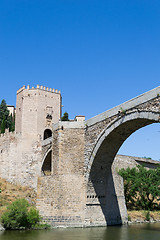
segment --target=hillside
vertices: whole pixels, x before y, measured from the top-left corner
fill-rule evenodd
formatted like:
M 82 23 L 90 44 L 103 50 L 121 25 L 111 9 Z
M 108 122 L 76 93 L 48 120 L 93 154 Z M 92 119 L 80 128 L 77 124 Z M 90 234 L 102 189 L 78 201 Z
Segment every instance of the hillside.
M 32 189 L 27 187 L 23 187 L 18 185 L 12 184 L 1 178 L 0 179 L 0 217 L 5 210 L 8 204 L 12 202 L 18 198 L 24 198 L 28 200 L 28 201 L 31 205 L 35 205 L 36 197 L 36 192 Z

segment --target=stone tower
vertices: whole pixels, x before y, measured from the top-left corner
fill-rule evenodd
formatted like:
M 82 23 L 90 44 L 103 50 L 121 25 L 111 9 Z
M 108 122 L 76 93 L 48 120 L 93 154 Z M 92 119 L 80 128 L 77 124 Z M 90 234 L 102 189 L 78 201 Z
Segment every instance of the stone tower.
M 41 86 L 37 85 L 36 89 L 35 87 L 30 88 L 28 84 L 27 88 L 24 86 L 17 91 L 16 112 L 16 118 L 15 129 L 17 133 L 21 133 L 23 137 L 32 138 L 32 140 L 36 140 L 38 136 L 40 136 L 42 140 L 43 139 L 47 138 L 51 134 L 52 124 L 56 123 L 60 120 L 61 116 L 61 96 L 60 91 L 59 91 Z

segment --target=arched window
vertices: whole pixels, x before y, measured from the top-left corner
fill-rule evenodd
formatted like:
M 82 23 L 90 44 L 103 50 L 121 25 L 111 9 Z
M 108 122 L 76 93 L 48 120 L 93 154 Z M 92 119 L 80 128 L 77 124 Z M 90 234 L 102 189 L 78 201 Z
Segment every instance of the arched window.
M 52 155 L 52 151 L 49 151 L 46 156 L 43 163 L 42 167 L 42 171 L 44 175 L 51 175 L 51 169 Z
M 52 136 L 52 131 L 50 129 L 46 129 L 44 132 L 44 140 Z

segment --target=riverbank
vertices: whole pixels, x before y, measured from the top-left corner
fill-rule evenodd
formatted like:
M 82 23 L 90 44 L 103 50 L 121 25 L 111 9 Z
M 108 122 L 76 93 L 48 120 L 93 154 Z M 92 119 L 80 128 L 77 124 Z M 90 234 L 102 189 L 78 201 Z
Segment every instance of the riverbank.
M 127 213 L 128 211 L 128 224 L 137 223 L 147 223 L 151 222 L 152 223 L 156 222 L 160 222 L 160 211 L 153 211 L 139 210 L 135 210 L 129 211 L 128 209 Z
M 27 187 L 24 187 L 20 186 L 10 183 L 5 180 L 1 178 L 0 179 L 0 218 L 4 211 L 6 210 L 7 206 L 18 198 L 24 198 L 33 206 L 35 206 L 36 198 L 36 193 L 31 189 Z M 135 210 L 129 211 L 128 209 L 128 222 L 129 224 L 136 223 L 141 223 L 156 222 L 160 222 L 160 211 L 150 211 L 148 216 L 148 211 L 141 210 L 137 211 Z M 0 231 L 3 230 L 3 226 L 2 228 L 0 224 Z
M 159 223 L 160 225 L 160 211 L 149 211 L 149 212 L 145 210 L 134 210 L 130 211 L 126 211 L 128 212 L 128 225 L 136 224 L 151 223 Z M 38 228 L 30 229 L 31 231 L 35 230 L 54 229 L 59 229 L 59 227 L 51 228 L 50 227 L 46 225 L 47 226 L 36 227 Z M 0 222 L 0 232 L 5 230 L 1 224 Z M 73 228 L 68 227 L 68 229 L 77 229 L 77 228 L 73 227 Z M 67 229 L 66 227 L 62 228 L 60 229 Z M 92 229 L 96 227 L 91 227 Z M 82 229 L 80 228 L 82 227 L 78 228 L 79 229 Z M 21 229 L 20 229 L 18 230 L 23 230 Z M 84 228 L 85 230 L 85 227 Z

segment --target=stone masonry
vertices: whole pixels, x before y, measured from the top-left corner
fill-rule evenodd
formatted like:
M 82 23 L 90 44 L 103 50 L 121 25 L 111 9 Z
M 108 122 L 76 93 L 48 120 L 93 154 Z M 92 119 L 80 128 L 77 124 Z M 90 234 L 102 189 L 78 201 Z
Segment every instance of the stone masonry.
M 52 161 L 52 169 L 50 177 L 44 176 L 39 178 L 37 206 L 44 218 L 54 226 L 100 226 L 120 224 L 124 224 L 128 221 L 123 188 L 123 180 L 117 173 L 118 168 L 130 166 L 134 166 L 138 163 L 133 159 L 129 159 L 121 157 L 117 160 L 115 157 L 120 147 L 127 138 L 134 132 L 140 128 L 156 122 L 158 123 L 160 119 L 160 96 L 159 98 L 160 87 L 155 89 L 140 96 L 103 113 L 89 120 L 80 122 L 60 122 L 53 126 Z
M 1 165 L 0 172 L 0 177 L 4 178 L 10 182 L 27 186 L 37 189 L 37 179 L 41 174 L 44 151 L 42 145 L 45 130 L 52 131 L 52 124 L 58 122 L 61 117 L 61 95 L 59 91 L 53 89 L 49 89 L 42 86 L 37 85 L 37 88 L 30 88 L 28 85 L 27 88 L 24 86 L 17 91 L 16 112 L 15 131 L 14 133 L 6 131 L 6 133 L 0 135 L 0 161 Z
M 23 87 L 17 91 L 16 114 L 16 131 L 13 133 L 6 132 L 0 136 L 0 177 L 17 184 L 34 188 L 37 192 L 37 207 L 44 219 L 54 227 L 65 226 L 77 227 L 88 226 L 102 226 L 120 224 L 124 224 L 128 221 L 123 188 L 123 180 L 117 173 L 118 169 L 124 167 L 133 167 L 138 164 L 145 163 L 147 167 L 155 168 L 158 162 L 150 160 L 126 156 L 116 156 L 119 149 L 125 140 L 135 131 L 149 124 L 160 122 L 160 87 L 156 88 L 114 108 L 85 121 L 84 116 L 76 116 L 74 121 L 61 122 L 61 95 L 59 91 L 41 86 L 37 85 L 37 88 Z

